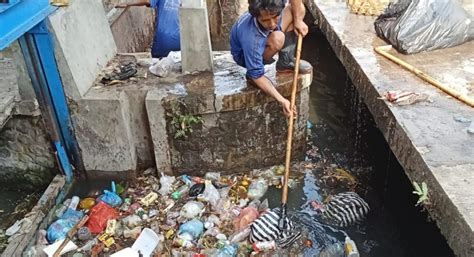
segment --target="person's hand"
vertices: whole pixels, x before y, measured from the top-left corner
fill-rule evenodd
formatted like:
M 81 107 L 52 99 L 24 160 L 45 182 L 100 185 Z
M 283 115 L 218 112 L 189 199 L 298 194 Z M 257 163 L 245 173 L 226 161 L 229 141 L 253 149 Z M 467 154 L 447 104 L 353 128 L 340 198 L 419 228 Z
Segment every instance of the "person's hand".
M 295 20 L 293 23 L 294 28 L 295 32 L 295 33 L 300 34 L 304 37 L 307 35 L 308 31 L 308 27 L 304 21 L 302 20 Z
M 297 112 L 296 113 L 296 108 L 294 105 L 293 108 L 290 108 L 290 101 L 286 100 L 288 99 L 284 99 L 281 101 L 282 109 L 283 107 L 283 112 L 286 117 L 290 117 L 291 111 L 293 111 L 293 118 L 296 118 Z
M 127 8 L 127 4 L 123 3 L 122 3 L 115 5 L 115 8 Z

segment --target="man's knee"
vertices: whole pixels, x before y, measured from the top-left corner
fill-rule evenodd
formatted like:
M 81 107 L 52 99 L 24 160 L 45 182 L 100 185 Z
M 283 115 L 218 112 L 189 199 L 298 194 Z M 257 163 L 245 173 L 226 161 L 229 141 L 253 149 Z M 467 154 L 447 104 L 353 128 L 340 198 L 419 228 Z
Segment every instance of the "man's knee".
M 270 34 L 268 39 L 267 44 L 270 48 L 270 49 L 274 51 L 278 51 L 282 49 L 283 45 L 284 45 L 285 37 L 284 33 L 281 31 L 275 31 Z

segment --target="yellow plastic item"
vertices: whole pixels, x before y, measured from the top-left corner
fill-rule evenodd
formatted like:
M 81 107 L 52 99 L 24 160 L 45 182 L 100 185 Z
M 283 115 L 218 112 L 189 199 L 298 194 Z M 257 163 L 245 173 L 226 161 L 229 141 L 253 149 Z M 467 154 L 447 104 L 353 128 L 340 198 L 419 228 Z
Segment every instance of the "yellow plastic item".
M 110 237 L 108 238 L 103 242 L 106 247 L 109 248 L 115 243 L 115 241 L 113 237 Z
M 151 204 L 158 198 L 158 194 L 154 192 L 151 192 L 143 198 L 141 200 L 142 205 L 145 205 L 147 207 Z
M 114 219 L 110 220 L 107 221 L 106 233 L 110 235 L 114 235 L 115 233 L 116 228 L 117 224 L 117 221 Z
M 86 198 L 85 198 L 79 202 L 79 208 L 88 210 L 92 208 L 96 203 L 95 204 L 95 199 L 90 197 Z

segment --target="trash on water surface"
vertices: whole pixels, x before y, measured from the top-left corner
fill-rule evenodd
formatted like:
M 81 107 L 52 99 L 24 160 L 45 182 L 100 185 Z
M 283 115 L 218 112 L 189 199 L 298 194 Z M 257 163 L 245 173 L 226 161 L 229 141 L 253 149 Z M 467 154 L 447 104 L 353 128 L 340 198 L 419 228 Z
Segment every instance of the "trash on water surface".
M 174 177 L 162 174 L 160 178 L 155 177 L 157 171 L 122 183 L 121 194 L 116 189 L 118 184 L 112 183 L 112 189 L 105 189 L 103 195 L 92 194 L 85 195 L 83 199 L 73 198 L 62 204 L 67 207 L 58 220 L 52 222 L 48 230 L 54 228 L 59 221 L 75 217 L 75 221 L 63 228 L 64 234 L 81 219 L 78 215 L 89 214 L 89 220 L 71 240 L 77 245 L 67 256 L 78 254 L 85 256 L 153 256 L 170 253 L 174 256 L 195 256 L 218 257 L 249 256 L 253 253 L 279 251 L 279 241 L 263 242 L 250 242 L 251 232 L 250 226 L 256 219 L 269 212 L 268 199 L 262 200 L 269 187 L 281 188 L 282 175 L 280 166 L 267 169 L 258 170 L 246 175 L 223 175 L 217 172 L 209 172 L 203 177 L 184 175 Z M 296 186 L 301 178 L 301 174 L 290 178 Z M 299 251 L 306 248 L 303 240 L 295 249 Z M 70 209 L 76 205 L 81 211 Z M 273 178 L 278 178 L 278 183 L 271 182 Z M 51 243 L 61 239 L 57 236 Z M 117 199 L 121 199 L 119 206 Z

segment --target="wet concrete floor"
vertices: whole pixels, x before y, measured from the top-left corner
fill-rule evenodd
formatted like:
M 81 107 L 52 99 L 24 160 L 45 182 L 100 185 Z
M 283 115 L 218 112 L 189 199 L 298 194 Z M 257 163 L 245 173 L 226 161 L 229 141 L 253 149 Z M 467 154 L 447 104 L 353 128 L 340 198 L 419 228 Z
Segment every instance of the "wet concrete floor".
M 457 116 L 472 120 L 473 114 L 472 108 L 449 96 L 400 67 L 375 53 L 373 47 L 387 44 L 376 36 L 373 24 L 375 18 L 350 14 L 345 1 L 311 0 L 304 0 L 310 14 L 318 19 L 318 26 L 329 40 L 331 47 L 347 72 L 368 108 L 385 139 L 411 181 L 424 182 L 428 185 L 430 201 L 425 206 L 457 256 L 474 256 L 474 250 L 474 174 L 474 152 L 473 135 L 466 132 L 469 124 L 458 121 Z M 472 97 L 474 92 L 472 87 L 474 60 L 474 40 L 456 47 L 412 55 L 403 55 L 393 52 L 398 57 L 418 67 L 442 82 L 462 90 Z M 389 90 L 401 90 L 427 94 L 431 101 L 405 106 L 392 105 L 378 98 Z

